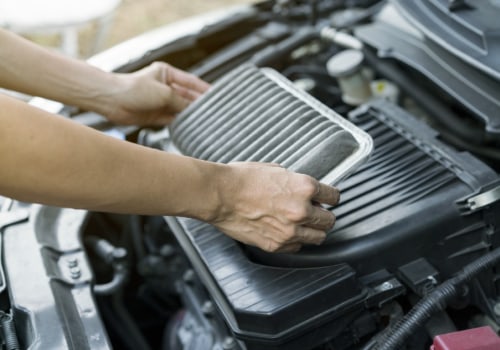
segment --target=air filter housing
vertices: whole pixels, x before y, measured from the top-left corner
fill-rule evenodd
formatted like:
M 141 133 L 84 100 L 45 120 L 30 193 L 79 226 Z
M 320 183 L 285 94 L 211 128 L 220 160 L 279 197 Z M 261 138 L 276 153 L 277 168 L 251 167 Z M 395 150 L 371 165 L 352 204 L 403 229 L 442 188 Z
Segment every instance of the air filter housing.
M 367 159 L 372 149 L 372 141 L 370 136 L 307 94 L 300 90 L 274 70 L 266 68 L 260 69 L 250 65 L 243 65 L 222 78 L 204 95 L 177 117 L 171 128 L 172 139 L 176 147 L 182 154 L 205 160 L 225 163 L 237 161 L 253 161 L 277 163 L 293 171 L 310 175 L 332 185 L 345 176 Z

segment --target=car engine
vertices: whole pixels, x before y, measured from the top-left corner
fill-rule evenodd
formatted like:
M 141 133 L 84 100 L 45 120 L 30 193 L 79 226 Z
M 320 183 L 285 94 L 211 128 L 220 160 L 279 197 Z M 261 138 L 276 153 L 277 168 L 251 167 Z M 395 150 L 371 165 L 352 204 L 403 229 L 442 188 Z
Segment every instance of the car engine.
M 280 100 L 284 94 L 259 79 L 270 70 L 319 108 L 348 120 L 373 139 L 373 153 L 357 170 L 331 181 L 341 190 L 341 203 L 331 209 L 338 219 L 323 245 L 303 247 L 298 253 L 269 253 L 238 243 L 206 223 L 182 217 L 152 217 L 110 214 L 27 204 L 4 199 L 0 213 L 2 232 L 2 269 L 0 273 L 0 333 L 5 349 L 173 349 L 247 350 L 464 349 L 500 349 L 500 200 L 500 23 L 500 1 L 430 0 L 419 1 L 393 0 L 276 0 L 230 9 L 140 36 L 95 57 L 90 62 L 109 70 L 132 72 L 156 60 L 166 61 L 214 83 L 211 99 L 196 102 L 172 126 L 160 129 L 112 126 L 100 115 L 38 99 L 32 103 L 114 136 L 150 147 L 220 162 L 244 160 L 275 161 L 316 177 L 326 176 L 325 162 L 338 163 L 339 151 L 328 141 L 337 130 L 305 122 L 292 134 L 291 125 L 308 113 L 302 106 Z M 301 164 L 294 158 L 311 139 L 318 144 Z M 238 113 L 249 121 L 216 122 Z M 280 137 L 287 147 L 277 147 L 272 137 Z M 195 119 L 196 111 L 208 120 Z

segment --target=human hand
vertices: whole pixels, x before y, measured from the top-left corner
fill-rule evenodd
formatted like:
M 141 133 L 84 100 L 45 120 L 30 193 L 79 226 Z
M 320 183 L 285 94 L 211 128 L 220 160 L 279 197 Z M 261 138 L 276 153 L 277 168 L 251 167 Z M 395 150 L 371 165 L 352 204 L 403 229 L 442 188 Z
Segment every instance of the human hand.
M 177 113 L 181 111 L 208 89 L 210 85 L 197 77 L 163 62 L 155 62 L 150 65 L 136 72 L 127 74 L 116 74 L 118 86 L 112 94 L 108 110 L 104 112 L 110 121 L 119 124 L 131 124 L 152 126 L 157 125 L 166 125 L 170 123 Z
M 323 203 L 335 206 L 339 200 L 339 193 L 336 188 L 320 183 L 310 176 L 290 172 L 276 165 L 261 163 L 234 163 L 229 165 L 232 169 L 232 175 L 228 181 L 226 193 L 222 194 L 221 202 L 225 204 L 225 208 L 211 223 L 233 238 L 246 244 L 253 245 L 269 252 L 294 252 L 299 250 L 303 244 L 321 244 L 326 237 L 325 232 L 333 227 L 335 220 L 333 213 L 322 208 L 319 204 Z

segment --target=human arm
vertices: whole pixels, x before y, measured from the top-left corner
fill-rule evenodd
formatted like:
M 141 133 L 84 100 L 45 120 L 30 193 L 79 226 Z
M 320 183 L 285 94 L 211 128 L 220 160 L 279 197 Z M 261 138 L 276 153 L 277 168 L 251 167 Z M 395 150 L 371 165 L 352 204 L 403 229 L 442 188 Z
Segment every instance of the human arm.
M 157 62 L 137 72 L 130 74 L 122 74 L 105 72 L 82 61 L 66 57 L 38 46 L 10 32 L 0 29 L 0 86 L 28 94 L 48 98 L 96 112 L 106 116 L 112 121 L 121 124 L 156 125 L 164 125 L 169 123 L 176 113 L 182 110 L 193 100 L 209 88 L 209 85 L 196 77 L 173 67 L 165 63 Z
M 333 205 L 338 201 L 338 192 L 330 186 L 321 185 L 310 177 L 289 172 L 279 167 L 262 164 L 244 164 L 224 165 L 207 162 L 154 150 L 111 138 L 98 132 L 4 96 L 0 96 L 0 153 L 2 157 L 2 166 L 0 170 L 0 193 L 16 199 L 53 205 L 103 211 L 138 214 L 187 216 L 210 222 L 232 237 L 245 243 L 257 246 L 268 251 L 295 251 L 303 244 L 320 244 L 326 236 L 324 232 L 333 226 L 334 214 L 312 204 L 312 200 Z

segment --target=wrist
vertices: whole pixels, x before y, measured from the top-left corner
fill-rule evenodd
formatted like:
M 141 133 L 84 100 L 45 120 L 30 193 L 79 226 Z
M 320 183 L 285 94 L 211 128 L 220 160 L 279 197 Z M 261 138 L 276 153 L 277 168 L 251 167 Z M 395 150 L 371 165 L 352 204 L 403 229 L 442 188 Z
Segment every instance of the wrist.
M 128 81 L 120 74 L 102 72 L 101 79 L 95 81 L 100 81 L 87 92 L 85 99 L 88 106 L 83 108 L 85 108 L 108 117 L 108 116 L 116 114 L 119 109 L 122 108 L 122 102 L 118 99 L 123 93 L 129 89 Z
M 127 81 L 118 74 L 106 72 L 94 67 L 90 67 L 91 71 L 88 72 L 91 78 L 83 79 L 77 84 L 71 103 L 83 109 L 95 112 L 107 116 L 116 112 L 115 111 L 120 105 L 117 97 L 124 91 L 127 89 Z
M 207 162 L 203 162 L 210 170 L 203 169 L 201 172 L 203 177 L 204 187 L 206 190 L 205 198 L 200 201 L 203 206 L 198 218 L 204 221 L 214 223 L 225 219 L 232 210 L 232 204 L 234 201 L 234 196 L 237 186 L 235 186 L 235 176 L 232 167 L 224 164 Z

